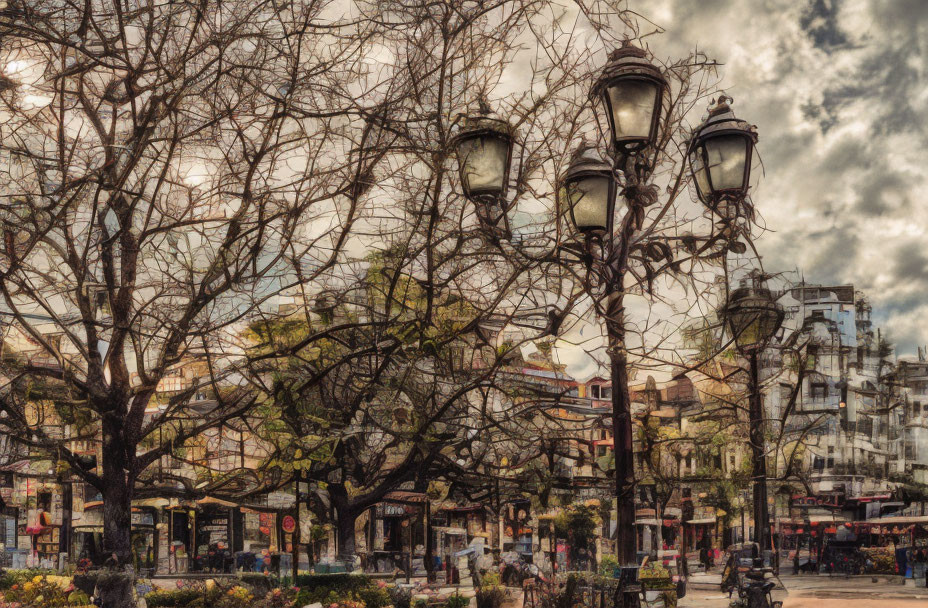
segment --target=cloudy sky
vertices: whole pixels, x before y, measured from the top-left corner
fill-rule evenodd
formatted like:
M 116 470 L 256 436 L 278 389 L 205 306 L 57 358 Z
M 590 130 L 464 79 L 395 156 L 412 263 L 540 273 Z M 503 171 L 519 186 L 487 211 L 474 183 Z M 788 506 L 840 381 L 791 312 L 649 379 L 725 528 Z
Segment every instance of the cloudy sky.
M 666 29 L 665 35 L 646 38 L 659 57 L 678 56 L 697 46 L 724 64 L 724 85 L 734 98 L 738 115 L 758 124 L 761 153 L 766 173 L 753 197 L 770 231 L 758 243 L 768 270 L 801 270 L 808 282 L 852 283 L 871 298 L 876 322 L 889 332 L 901 355 L 914 352 L 916 345 L 928 345 L 928 206 L 925 202 L 928 148 L 928 77 L 928 1 L 914 0 L 631 0 L 629 5 Z

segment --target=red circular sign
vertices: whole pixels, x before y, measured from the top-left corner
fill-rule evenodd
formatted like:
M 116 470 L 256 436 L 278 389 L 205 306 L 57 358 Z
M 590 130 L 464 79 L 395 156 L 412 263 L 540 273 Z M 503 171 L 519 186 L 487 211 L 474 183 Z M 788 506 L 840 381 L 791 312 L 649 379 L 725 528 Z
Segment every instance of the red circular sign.
M 292 533 L 296 527 L 296 523 L 294 517 L 287 515 L 282 518 L 281 527 L 285 533 Z

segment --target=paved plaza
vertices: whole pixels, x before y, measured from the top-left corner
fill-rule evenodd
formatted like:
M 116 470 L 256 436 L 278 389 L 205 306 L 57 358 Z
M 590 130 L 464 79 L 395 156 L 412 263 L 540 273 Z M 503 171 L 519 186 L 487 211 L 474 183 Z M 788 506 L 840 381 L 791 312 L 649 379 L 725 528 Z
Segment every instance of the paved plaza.
M 871 578 L 862 576 L 846 578 L 842 577 L 812 576 L 797 577 L 784 575 L 781 579 L 786 591 L 784 600 L 784 608 L 872 608 L 920 606 L 928 607 L 928 588 L 902 585 L 893 580 L 880 579 L 876 584 Z M 728 608 L 730 601 L 728 596 L 706 582 L 698 582 L 679 603 L 679 608 Z

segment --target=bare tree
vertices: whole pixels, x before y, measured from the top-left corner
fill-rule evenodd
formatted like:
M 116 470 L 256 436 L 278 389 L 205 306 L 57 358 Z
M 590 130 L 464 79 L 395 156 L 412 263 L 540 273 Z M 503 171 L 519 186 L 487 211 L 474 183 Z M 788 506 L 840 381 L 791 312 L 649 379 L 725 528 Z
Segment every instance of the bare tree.
M 244 319 L 287 284 L 310 280 L 334 264 L 358 215 L 358 198 L 375 158 L 367 156 L 350 125 L 369 120 L 372 111 L 359 102 L 373 16 L 364 21 L 339 18 L 327 1 L 166 3 L 113 1 L 34 3 L 11 0 L 0 11 L 4 72 L 0 97 L 0 202 L 4 234 L 0 290 L 8 325 L 6 345 L 12 387 L 39 383 L 54 391 L 58 413 L 79 433 L 102 440 L 102 463 L 96 471 L 84 466 L 67 438 L 54 437 L 24 415 L 31 397 L 19 389 L 3 393 L 1 430 L 33 450 L 55 454 L 104 495 L 104 548 L 122 564 L 130 563 L 130 503 L 138 477 L 177 444 L 253 408 L 255 394 L 233 381 L 243 353 L 236 342 Z M 158 386 L 174 369 L 197 366 L 197 379 L 165 398 Z M 212 393 L 213 406 L 193 411 L 190 401 L 204 388 Z

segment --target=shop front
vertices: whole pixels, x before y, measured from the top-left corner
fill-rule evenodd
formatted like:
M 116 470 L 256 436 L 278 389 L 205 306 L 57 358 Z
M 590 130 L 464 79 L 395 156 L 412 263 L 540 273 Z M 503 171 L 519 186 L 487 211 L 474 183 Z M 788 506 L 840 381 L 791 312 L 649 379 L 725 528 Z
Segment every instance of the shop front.
M 534 559 L 534 537 L 535 529 L 530 522 L 531 506 L 530 501 L 515 501 L 505 505 L 503 512 L 503 537 L 500 542 L 502 551 L 513 551 L 519 554 L 525 561 L 532 563 Z
M 154 516 L 150 521 L 150 525 L 138 531 L 137 541 L 141 549 L 146 543 L 150 530 L 153 548 L 151 552 L 159 575 L 169 575 L 220 573 L 232 573 L 232 559 L 230 543 L 234 504 L 207 499 L 185 505 L 175 504 L 163 509 L 161 526 L 154 526 Z M 144 521 L 149 524 L 147 516 Z
M 425 494 L 406 491 L 395 491 L 390 493 L 373 508 L 373 527 L 370 529 L 373 535 L 367 569 L 373 572 L 393 572 L 397 570 L 405 572 L 408 578 L 426 575 L 425 559 L 426 555 L 427 535 L 431 533 L 427 522 L 429 509 L 428 498 Z
M 157 510 L 149 507 L 133 507 L 131 515 L 131 530 L 130 541 L 132 549 L 133 564 L 136 572 L 144 576 L 150 577 L 154 575 L 157 563 L 156 524 Z
M 0 473 L 0 542 L 2 546 L 0 565 L 17 568 L 32 567 L 58 568 L 62 553 L 66 552 L 67 542 L 62 540 L 64 512 L 63 505 L 63 485 L 53 474 L 52 465 L 47 461 L 22 461 L 6 467 Z
M 162 521 L 150 527 L 154 545 L 155 570 L 160 575 L 209 574 L 228 574 L 239 572 L 275 573 L 289 568 L 295 524 L 292 516 L 287 517 L 283 510 L 261 505 L 243 505 L 210 497 L 183 505 L 175 504 L 163 510 Z

